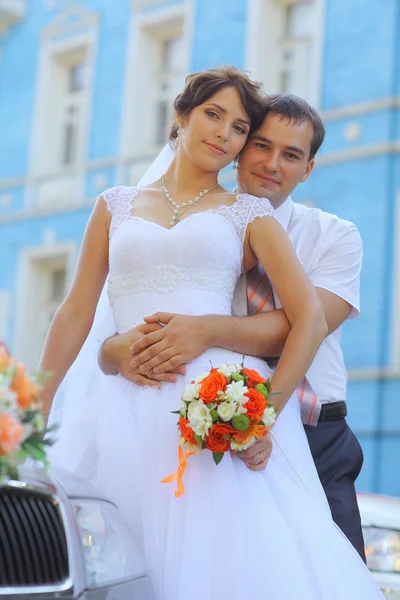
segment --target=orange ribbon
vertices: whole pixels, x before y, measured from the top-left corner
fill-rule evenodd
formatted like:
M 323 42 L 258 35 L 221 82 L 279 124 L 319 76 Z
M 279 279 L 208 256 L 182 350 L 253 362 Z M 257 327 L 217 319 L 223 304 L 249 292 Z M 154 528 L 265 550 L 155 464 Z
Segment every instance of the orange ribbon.
M 169 483 L 177 480 L 177 490 L 174 491 L 175 497 L 180 497 L 184 492 L 184 487 L 182 478 L 184 473 L 186 469 L 186 459 L 190 456 L 194 454 L 194 452 L 188 452 L 186 455 L 183 451 L 182 447 L 179 444 L 178 451 L 178 455 L 180 464 L 176 472 L 169 476 L 161 480 L 161 483 Z

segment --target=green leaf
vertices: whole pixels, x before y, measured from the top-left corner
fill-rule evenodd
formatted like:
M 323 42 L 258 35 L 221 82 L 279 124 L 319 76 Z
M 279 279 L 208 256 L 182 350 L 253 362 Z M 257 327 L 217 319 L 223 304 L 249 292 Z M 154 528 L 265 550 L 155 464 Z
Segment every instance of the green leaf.
M 268 394 L 270 394 L 271 388 L 271 381 L 270 379 L 266 379 L 268 380 L 266 381 L 265 386 L 267 390 Z
M 268 398 L 272 397 L 273 396 L 280 395 L 283 393 L 279 392 L 273 392 L 269 394 Z
M 216 465 L 218 465 L 221 461 L 224 455 L 224 453 L 222 452 L 213 452 L 213 459 Z
M 255 385 L 255 389 L 258 391 L 266 398 L 269 396 L 268 391 L 265 385 L 261 383 L 259 383 Z
M 9 466 L 7 475 L 13 480 L 14 480 L 18 481 L 19 479 L 18 471 L 17 468 Z
M 169 411 L 173 414 L 175 414 L 180 415 L 180 410 L 175 410 L 177 411 Z
M 218 418 L 218 414 L 217 410 L 214 409 L 210 411 L 210 415 L 212 419 L 213 423 L 217 421 L 219 417 Z
M 245 431 L 249 428 L 250 422 L 250 421 L 247 415 L 243 414 L 239 415 L 232 418 L 232 426 L 238 431 Z
M 231 374 L 233 375 L 231 376 L 234 381 L 243 381 L 245 380 L 245 376 L 241 374 L 235 372 Z
M 34 444 L 32 444 L 27 441 L 23 443 L 23 449 L 33 458 L 41 462 L 45 460 L 46 456 L 42 449 L 38 446 Z
M 203 446 L 203 441 L 202 437 L 196 434 L 194 434 L 194 437 L 198 445 L 202 448 Z

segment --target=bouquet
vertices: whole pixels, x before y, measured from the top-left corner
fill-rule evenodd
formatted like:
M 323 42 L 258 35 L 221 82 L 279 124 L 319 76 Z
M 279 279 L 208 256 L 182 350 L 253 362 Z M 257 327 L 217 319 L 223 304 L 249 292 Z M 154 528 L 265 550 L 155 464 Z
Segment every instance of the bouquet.
M 186 458 L 205 449 L 211 450 L 216 466 L 220 463 L 225 453 L 231 450 L 240 451 L 249 448 L 257 439 L 266 436 L 276 417 L 276 409 L 268 400 L 275 393 L 271 393 L 271 382 L 262 377 L 257 371 L 234 364 L 223 364 L 207 373 L 200 375 L 193 380 L 182 390 L 180 410 L 173 412 L 179 415 L 178 427 L 180 432 L 180 444 L 178 450 L 180 464 L 176 473 L 162 480 L 162 484 L 177 481 L 178 488 L 174 495 L 180 496 L 184 490 L 182 479 L 186 466 Z
M 18 467 L 25 462 L 27 458 L 32 458 L 48 467 L 45 449 L 54 442 L 44 438 L 46 434 L 54 429 L 53 427 L 46 430 L 38 396 L 40 390 L 47 377 L 39 373 L 32 375 L 28 374 L 25 367 L 9 356 L 4 346 L 0 342 L 0 483 L 8 478 L 18 480 Z

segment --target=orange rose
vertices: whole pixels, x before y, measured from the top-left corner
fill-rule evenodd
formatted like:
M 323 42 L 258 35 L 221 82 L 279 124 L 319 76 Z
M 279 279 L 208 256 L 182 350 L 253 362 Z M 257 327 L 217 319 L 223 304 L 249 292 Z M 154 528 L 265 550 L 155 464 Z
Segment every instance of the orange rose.
M 23 437 L 23 427 L 15 418 L 8 413 L 0 414 L 0 456 L 9 455 L 15 451 L 21 442 Z
M 242 370 L 243 375 L 244 375 L 248 378 L 246 382 L 247 387 L 248 386 L 255 387 L 256 384 L 260 383 L 264 384 L 266 383 L 266 379 L 261 376 L 256 370 L 244 368 Z
M 217 393 L 220 391 L 225 391 L 228 381 L 226 377 L 221 373 L 216 371 L 213 372 L 202 380 L 201 385 L 199 392 L 199 396 L 203 401 L 206 405 L 217 400 Z
M 252 388 L 249 388 L 247 393 L 245 394 L 248 398 L 249 396 L 249 400 L 244 406 L 248 412 L 246 413 L 250 420 L 254 420 L 259 421 L 262 417 L 267 406 L 266 400 L 263 394 Z
M 39 390 L 37 386 L 29 377 L 26 372 L 24 367 L 18 366 L 11 385 L 11 389 L 17 394 L 18 403 L 21 409 L 25 410 L 29 408 L 36 398 Z
M 265 437 L 269 431 L 269 427 L 260 424 L 256 421 L 251 421 L 249 428 L 245 431 L 235 432 L 234 437 L 235 442 L 242 445 L 247 444 L 252 438 L 256 438 L 256 439 Z
M 186 419 L 182 416 L 180 416 L 179 421 L 179 426 L 181 433 L 182 436 L 185 440 L 187 442 L 191 445 L 198 445 L 194 436 L 194 431 L 188 426 L 189 422 L 190 421 Z
M 205 440 L 206 447 L 213 452 L 227 452 L 230 448 L 230 439 L 225 439 L 225 436 L 231 436 L 237 431 L 232 427 L 222 423 L 217 423 L 211 427 L 207 436 Z

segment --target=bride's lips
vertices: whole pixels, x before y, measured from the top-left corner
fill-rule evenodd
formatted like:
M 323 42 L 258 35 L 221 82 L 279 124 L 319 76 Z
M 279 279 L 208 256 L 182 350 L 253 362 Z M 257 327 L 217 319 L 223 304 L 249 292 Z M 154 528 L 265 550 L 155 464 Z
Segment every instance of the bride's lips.
M 216 153 L 220 155 L 225 155 L 226 153 L 226 151 L 221 147 L 217 145 L 208 143 L 204 141 L 205 144 L 212 150 Z
M 281 183 L 279 181 L 269 176 L 263 174 L 257 173 L 253 173 L 253 175 L 254 175 L 263 181 L 264 181 L 267 183 L 272 183 L 278 185 Z

